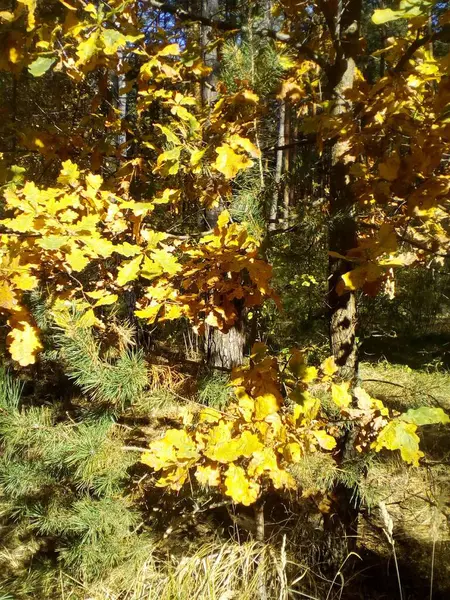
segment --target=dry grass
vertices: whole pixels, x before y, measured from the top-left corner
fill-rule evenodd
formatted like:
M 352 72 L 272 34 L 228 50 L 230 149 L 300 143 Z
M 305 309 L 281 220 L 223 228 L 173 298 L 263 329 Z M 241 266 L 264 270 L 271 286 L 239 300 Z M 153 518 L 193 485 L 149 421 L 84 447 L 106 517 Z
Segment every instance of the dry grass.
M 371 395 L 385 401 L 390 405 L 400 410 L 422 406 L 440 406 L 445 410 L 450 410 L 450 373 L 445 371 L 414 370 L 406 366 L 384 362 L 374 363 L 362 363 L 360 367 L 360 375 L 363 386 Z
M 394 525 L 394 534 L 399 561 L 405 565 L 413 565 L 414 572 L 430 582 L 430 593 L 432 594 L 433 578 L 438 587 L 450 588 L 450 529 L 449 525 L 450 509 L 450 445 L 448 426 L 420 427 L 421 447 L 426 452 L 419 468 L 406 467 L 398 457 L 385 457 L 373 463 L 366 478 L 362 483 L 361 491 L 369 512 L 367 518 L 360 522 L 361 545 L 389 561 L 393 550 L 380 533 L 383 527 L 379 506 L 384 504 L 392 517 Z M 413 370 L 405 366 L 383 362 L 376 364 L 361 364 L 361 377 L 364 388 L 374 397 L 381 399 L 388 407 L 401 411 L 425 405 L 442 407 L 445 411 L 450 412 L 450 373 L 442 371 Z
M 240 544 L 231 541 L 225 542 L 203 543 L 192 555 L 180 557 L 161 553 L 161 548 L 155 547 L 134 577 L 128 577 L 127 586 L 123 572 L 112 574 L 109 579 L 93 589 L 85 590 L 84 600 L 167 600 L 264 600 L 287 600 L 291 598 L 307 598 L 318 600 L 322 597 L 310 592 L 317 590 L 317 577 L 305 566 L 292 561 L 289 557 L 283 544 L 281 548 L 275 549 L 272 545 L 250 542 Z M 338 596 L 340 585 L 330 587 L 330 582 L 322 580 L 325 596 L 329 591 L 329 600 Z M 335 596 L 334 587 L 338 590 Z

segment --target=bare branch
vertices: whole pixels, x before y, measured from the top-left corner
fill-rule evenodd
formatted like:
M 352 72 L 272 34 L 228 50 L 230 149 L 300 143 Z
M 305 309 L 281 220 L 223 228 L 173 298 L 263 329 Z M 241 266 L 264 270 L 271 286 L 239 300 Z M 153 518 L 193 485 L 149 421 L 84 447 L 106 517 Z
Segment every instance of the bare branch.
M 182 21 L 191 21 L 198 22 L 204 25 L 214 27 L 223 31 L 231 31 L 236 30 L 236 26 L 226 21 L 210 19 L 201 15 L 189 12 L 178 6 L 173 6 L 167 3 L 156 0 L 149 0 L 148 3 L 151 7 L 173 15 Z

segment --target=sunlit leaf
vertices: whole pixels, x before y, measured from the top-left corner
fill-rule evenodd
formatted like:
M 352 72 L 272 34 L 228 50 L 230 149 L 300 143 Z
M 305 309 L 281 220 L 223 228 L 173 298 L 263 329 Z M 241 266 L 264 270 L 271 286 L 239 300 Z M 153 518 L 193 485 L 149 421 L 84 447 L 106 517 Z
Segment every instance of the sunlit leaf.
M 450 421 L 449 417 L 442 408 L 437 408 L 424 406 L 417 409 L 410 409 L 399 417 L 400 420 L 420 426 L 424 425 L 439 424 L 448 424 Z
M 248 506 L 252 504 L 257 500 L 260 490 L 260 485 L 257 483 L 248 479 L 243 468 L 235 465 L 231 464 L 225 474 L 225 493 L 232 498 L 234 502 Z
M 9 351 L 13 359 L 22 366 L 27 366 L 35 363 L 37 353 L 42 349 L 42 345 L 39 339 L 38 330 L 26 320 L 19 320 L 18 322 L 14 322 L 12 331 L 8 334 L 7 338 Z
M 340 408 L 348 408 L 352 401 L 352 397 L 349 391 L 350 386 L 350 382 L 344 382 L 340 384 L 332 383 L 332 399 L 335 404 Z
M 143 257 L 142 255 L 139 255 L 129 261 L 124 262 L 118 271 L 117 278 L 117 284 L 122 287 L 131 281 L 135 280 L 138 276 Z
M 401 456 L 404 461 L 415 466 L 419 466 L 419 459 L 425 455 L 419 449 L 419 438 L 416 433 L 417 427 L 414 423 L 410 423 L 400 420 L 394 420 L 389 423 L 383 429 L 378 436 L 376 440 L 372 445 L 378 453 L 384 448 L 391 450 L 400 450 Z
M 28 69 L 30 73 L 33 77 L 39 77 L 45 74 L 51 67 L 55 63 L 56 59 L 51 57 L 50 58 L 44 57 L 39 57 L 29 65 Z
M 252 160 L 247 156 L 243 154 L 239 154 L 234 151 L 231 146 L 227 144 L 224 144 L 216 149 L 217 159 L 213 165 L 217 171 L 221 172 L 227 179 L 232 179 L 237 175 L 239 171 L 247 169 L 253 165 Z
M 337 444 L 336 439 L 322 430 L 315 430 L 311 432 L 317 441 L 320 447 L 326 450 L 331 450 L 335 448 Z

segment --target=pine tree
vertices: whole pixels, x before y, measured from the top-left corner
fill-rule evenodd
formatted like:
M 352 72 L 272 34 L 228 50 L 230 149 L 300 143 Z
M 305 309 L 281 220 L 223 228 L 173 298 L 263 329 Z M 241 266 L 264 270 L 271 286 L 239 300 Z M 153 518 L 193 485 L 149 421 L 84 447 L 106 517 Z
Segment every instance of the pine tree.
M 2 551 L 0 555 L 0 589 L 13 594 L 15 598 L 54 598 L 60 571 L 82 582 L 90 582 L 108 573 L 119 564 L 130 561 L 145 550 L 146 540 L 139 532 L 142 519 L 132 501 L 129 489 L 129 470 L 136 458 L 136 454 L 122 450 L 129 432 L 120 424 L 120 418 L 127 406 L 138 401 L 148 384 L 147 366 L 141 354 L 130 349 L 126 342 L 119 347 L 114 358 L 102 356 L 100 342 L 95 340 L 91 330 L 80 328 L 74 320 L 73 326 L 65 331 L 59 330 L 53 337 L 67 377 L 74 382 L 73 397 L 63 403 L 58 397 L 50 399 L 27 395 L 21 380 L 4 369 L 0 370 L 0 470 Z

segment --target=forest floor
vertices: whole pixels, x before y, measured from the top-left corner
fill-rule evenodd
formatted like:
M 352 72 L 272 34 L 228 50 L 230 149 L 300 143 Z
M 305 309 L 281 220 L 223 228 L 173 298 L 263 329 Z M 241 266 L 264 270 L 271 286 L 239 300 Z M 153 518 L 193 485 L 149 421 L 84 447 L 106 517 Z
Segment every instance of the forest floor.
M 375 457 L 360 488 L 364 507 L 360 519 L 357 544 L 357 557 L 347 557 L 355 566 L 348 572 L 346 567 L 326 577 L 315 568 L 316 533 L 322 529 L 320 513 L 295 513 L 275 538 L 269 534 L 267 544 L 253 541 L 251 525 L 243 523 L 245 514 L 236 514 L 234 534 L 222 524 L 231 516 L 218 502 L 215 516 L 207 499 L 202 518 L 192 527 L 167 530 L 167 535 L 137 549 L 135 561 L 114 569 L 94 585 L 83 586 L 61 571 L 61 594 L 54 600 L 293 600 L 297 598 L 316 600 L 442 600 L 450 598 L 450 439 L 448 426 L 421 427 L 422 445 L 425 455 L 419 468 L 408 467 L 397 457 Z M 401 411 L 425 405 L 439 406 L 450 413 L 450 372 L 439 366 L 421 370 L 385 361 L 362 362 L 360 369 L 361 383 L 371 396 L 380 399 L 391 409 Z M 226 402 L 227 390 L 219 378 L 209 392 L 217 403 Z M 387 528 L 379 503 L 385 506 L 392 523 L 393 546 L 383 531 Z M 171 408 L 163 401 L 161 411 L 183 410 L 175 397 Z M 14 600 L 13 596 L 3 595 L 0 589 L 0 600 Z M 399 591 L 396 560 L 402 587 L 402 596 Z M 273 520 L 267 503 L 267 521 Z M 203 514 L 200 497 L 197 515 Z
M 398 458 L 372 465 L 365 483 L 369 504 L 375 507 L 384 502 L 392 519 L 396 554 L 400 564 L 400 576 L 411 598 L 450 598 L 450 439 L 448 426 L 438 427 L 421 427 L 421 447 L 425 454 L 420 467 L 405 469 Z M 435 369 L 417 370 L 404 365 L 385 362 L 363 363 L 360 370 L 362 385 L 372 396 L 381 400 L 393 410 L 403 411 L 425 405 L 442 407 L 448 414 L 450 410 L 450 372 Z M 383 589 L 390 572 L 389 579 L 396 580 L 392 548 L 383 532 L 384 525 L 381 519 L 379 509 L 362 515 L 360 531 L 360 547 L 364 558 L 375 558 L 379 565 L 379 569 L 372 569 L 372 581 L 374 586 L 381 581 Z M 392 596 L 387 595 L 382 597 L 398 597 L 397 581 L 393 582 Z M 434 594 L 430 596 L 430 583 L 433 578 Z
M 357 549 L 358 554 L 353 571 L 346 573 L 345 569 L 326 579 L 314 570 L 314 527 L 319 528 L 313 517 L 297 515 L 297 528 L 303 529 L 303 537 L 288 526 L 282 535 L 264 545 L 254 542 L 242 526 L 243 515 L 238 515 L 236 535 L 227 541 L 210 523 L 204 523 L 205 528 L 179 534 L 179 548 L 163 557 L 158 548 L 150 548 L 146 564 L 127 583 L 128 592 L 115 595 L 112 589 L 116 577 L 123 581 L 125 573 L 113 575 L 111 582 L 89 590 L 88 598 L 98 600 L 223 600 L 288 600 L 298 598 L 309 598 L 313 600 L 394 600 L 444 600 L 450 597 L 450 441 L 447 427 L 422 427 L 422 447 L 426 454 L 419 468 L 407 468 L 399 458 L 375 459 L 360 490 L 365 506 L 360 519 Z M 438 406 L 450 412 L 450 372 L 435 367 L 428 370 L 420 370 L 383 361 L 373 363 L 363 362 L 360 369 L 361 383 L 372 396 L 380 399 L 393 410 L 401 411 L 425 405 Z M 384 503 L 392 521 L 394 546 L 388 541 L 379 503 Z M 223 383 L 216 381 L 217 390 L 213 390 L 216 401 L 224 390 Z M 309 526 L 312 533 L 312 539 L 304 538 Z M 294 554 L 289 551 L 301 539 Z M 397 583 L 400 576 L 403 596 Z M 399 578 L 394 564 L 398 560 Z

